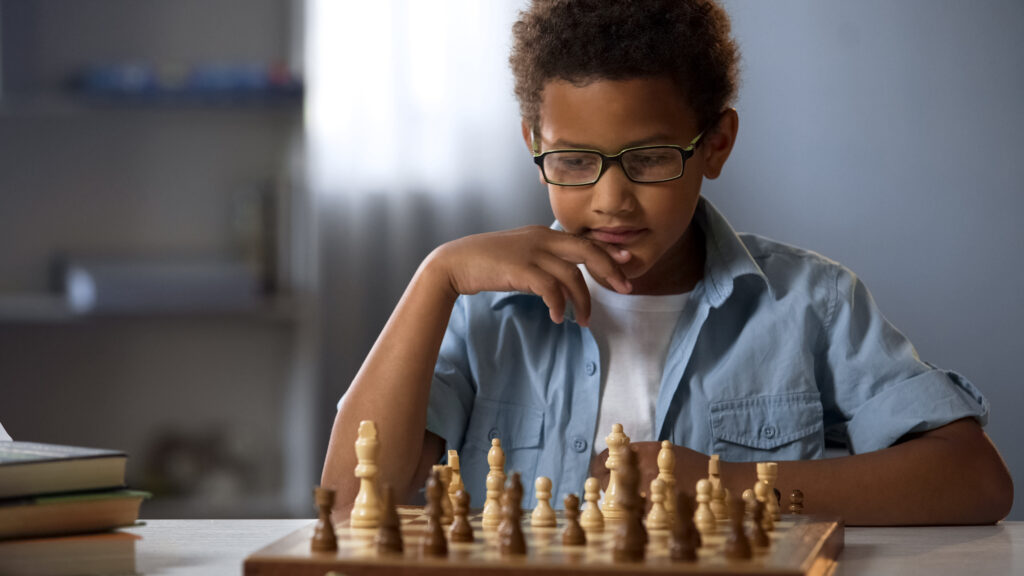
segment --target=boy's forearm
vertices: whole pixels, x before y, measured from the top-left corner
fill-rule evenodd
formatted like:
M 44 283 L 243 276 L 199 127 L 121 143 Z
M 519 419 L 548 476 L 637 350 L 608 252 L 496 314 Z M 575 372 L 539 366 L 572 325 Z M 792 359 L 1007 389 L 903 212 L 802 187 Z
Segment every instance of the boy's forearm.
M 379 477 L 392 484 L 397 498 L 404 498 L 417 471 L 425 442 L 426 410 L 433 370 L 456 296 L 432 259 L 428 257 L 413 278 L 345 395 L 336 418 L 322 475 L 322 484 L 337 490 L 336 508 L 347 509 L 358 493 L 359 481 L 352 475 L 357 462 L 354 447 L 360 420 L 376 421 L 381 449 L 378 453 Z
M 973 420 L 961 420 L 880 451 L 835 459 L 780 462 L 776 487 L 782 495 L 782 509 L 787 510 L 792 489 L 799 489 L 805 493 L 804 513 L 842 516 L 848 525 L 897 525 L 984 524 L 996 522 L 1008 514 L 1013 498 L 1012 481 L 1001 458 L 987 437 Z M 755 464 L 722 462 L 722 480 L 733 495 L 739 495 L 756 481 Z

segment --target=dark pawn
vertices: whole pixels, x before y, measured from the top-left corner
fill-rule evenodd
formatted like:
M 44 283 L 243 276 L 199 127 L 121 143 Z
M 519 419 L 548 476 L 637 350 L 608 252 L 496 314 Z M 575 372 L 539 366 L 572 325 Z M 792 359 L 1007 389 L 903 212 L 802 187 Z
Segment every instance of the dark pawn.
M 695 525 L 693 519 L 694 512 L 692 496 L 687 493 L 680 493 L 677 499 L 676 516 L 672 525 L 669 547 L 670 558 L 674 561 L 693 562 L 697 560 L 697 548 L 701 546 L 700 534 Z
M 379 554 L 401 554 L 403 550 L 403 543 L 400 525 L 400 521 L 394 501 L 393 488 L 390 484 L 385 484 L 383 488 L 383 505 L 384 515 L 375 540 Z
M 804 496 L 801 490 L 795 488 L 790 495 L 790 503 L 789 510 L 791 514 L 803 514 L 803 506 Z
M 447 543 L 441 521 L 442 510 L 440 497 L 447 495 L 443 493 L 439 471 L 431 471 L 426 486 L 426 507 L 425 511 L 427 518 L 425 533 L 421 545 L 421 552 L 423 556 L 440 557 L 447 556 Z
M 509 479 L 502 497 L 502 520 L 498 527 L 499 550 L 502 556 L 515 555 L 525 555 L 527 550 L 521 524 L 522 514 L 521 502 L 523 495 L 523 490 L 519 473 L 514 471 Z
M 624 518 L 615 535 L 613 545 L 613 560 L 617 562 L 639 562 L 644 559 L 647 534 L 642 522 L 643 511 L 641 498 L 639 492 L 639 481 L 638 458 L 636 451 L 630 448 L 626 453 L 619 466 L 618 488 L 620 492 L 618 502 L 624 514 Z
M 314 490 L 315 503 L 319 512 L 318 519 L 311 542 L 311 550 L 318 552 L 336 551 L 338 549 L 336 536 L 333 523 L 330 517 L 336 494 L 333 490 L 316 486 Z
M 730 509 L 730 517 L 731 529 L 724 545 L 724 555 L 730 559 L 749 559 L 753 556 L 751 545 L 744 531 L 744 503 L 740 498 L 735 498 L 729 503 Z
M 749 538 L 755 547 L 765 548 L 770 546 L 770 539 L 764 529 L 762 523 L 764 515 L 766 511 L 764 502 L 756 501 L 753 508 L 752 517 L 752 526 Z
M 586 543 L 586 537 L 584 531 L 579 523 L 579 517 L 580 513 L 579 508 L 580 502 L 576 494 L 570 494 L 565 497 L 564 502 L 566 525 L 562 535 L 562 543 L 566 546 L 584 546 Z
M 470 496 L 465 490 L 461 488 L 454 493 L 455 500 L 454 507 L 454 518 L 449 530 L 449 538 L 451 542 L 469 543 L 474 541 L 474 535 L 472 527 L 468 519 L 468 515 Z

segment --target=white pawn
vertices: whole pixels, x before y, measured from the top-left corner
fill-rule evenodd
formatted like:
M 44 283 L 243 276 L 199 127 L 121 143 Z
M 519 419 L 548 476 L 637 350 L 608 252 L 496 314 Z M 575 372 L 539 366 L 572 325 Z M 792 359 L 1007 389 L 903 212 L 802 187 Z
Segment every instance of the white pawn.
M 711 493 L 711 485 L 709 480 L 702 479 L 697 482 L 696 488 L 697 494 L 696 499 L 698 504 L 694 517 L 694 521 L 698 530 L 702 536 L 707 536 L 713 534 L 716 528 L 716 522 L 715 517 L 710 507 Z
M 669 516 L 665 506 L 666 498 L 666 488 L 665 483 L 656 477 L 650 484 L 650 496 L 652 505 L 647 517 L 646 529 L 651 530 L 667 530 L 669 527 Z
M 498 527 L 502 520 L 501 496 L 504 488 L 505 480 L 504 468 L 505 456 L 500 444 L 500 439 L 492 439 L 492 445 L 487 458 L 490 469 L 486 479 L 486 498 L 482 515 L 482 527 L 489 529 Z
M 781 520 L 781 512 L 778 500 L 775 496 L 775 487 L 778 476 L 778 464 L 775 462 L 767 462 L 765 465 L 765 480 L 768 486 L 768 493 L 770 497 L 767 504 L 766 513 L 770 512 L 773 518 L 773 520 L 777 522 Z
M 376 426 L 373 421 L 365 420 L 360 422 L 357 439 L 355 446 L 358 463 L 353 474 L 360 479 L 360 488 L 353 505 L 350 517 L 350 525 L 354 528 L 378 528 L 381 516 L 381 502 L 377 486 L 377 476 L 378 472 L 377 457 L 379 445 Z
M 666 510 L 669 525 L 671 526 L 675 519 L 676 495 L 676 482 L 674 474 L 675 461 L 675 457 L 671 442 L 667 440 L 661 442 L 661 448 L 657 460 L 659 471 L 657 478 L 661 480 L 665 485 L 665 495 L 664 506 Z
M 719 456 L 716 454 L 711 456 L 708 464 L 709 478 L 711 485 L 711 501 L 710 505 L 717 521 L 723 521 L 728 520 L 728 516 L 727 495 L 721 480 L 719 467 L 720 463 Z
M 448 464 L 451 469 L 452 477 L 447 489 L 448 495 L 454 511 L 456 501 L 455 494 L 460 489 L 464 489 L 464 485 L 460 471 L 459 457 L 456 450 L 448 450 Z
M 767 512 L 767 504 L 770 499 L 768 491 L 768 483 L 758 481 L 754 487 L 754 494 L 757 500 L 765 504 L 766 510 L 762 517 L 762 526 L 765 532 L 771 532 L 774 528 L 774 519 L 772 515 Z M 774 498 L 773 494 L 770 498 Z
M 615 423 L 612 428 L 612 432 L 605 438 L 609 453 L 606 463 L 606 467 L 610 472 L 609 482 L 605 492 L 602 511 L 604 516 L 608 521 L 615 522 L 625 518 L 625 513 L 621 508 L 619 504 L 618 475 L 617 469 L 625 452 L 628 448 L 630 440 L 624 432 L 621 424 Z
M 557 525 L 554 511 L 550 504 L 552 486 L 552 482 L 548 477 L 538 476 L 535 482 L 535 493 L 537 500 L 537 504 L 531 515 L 531 527 L 554 527 Z
M 580 520 L 581 527 L 587 532 L 599 532 L 603 531 L 604 525 L 604 520 L 602 512 L 598 504 L 600 498 L 599 489 L 599 482 L 595 477 L 590 477 L 585 481 L 584 496 L 585 503 Z
M 745 504 L 745 510 L 747 515 L 752 515 L 757 501 L 755 494 L 753 489 L 747 489 L 743 491 L 741 497 Z

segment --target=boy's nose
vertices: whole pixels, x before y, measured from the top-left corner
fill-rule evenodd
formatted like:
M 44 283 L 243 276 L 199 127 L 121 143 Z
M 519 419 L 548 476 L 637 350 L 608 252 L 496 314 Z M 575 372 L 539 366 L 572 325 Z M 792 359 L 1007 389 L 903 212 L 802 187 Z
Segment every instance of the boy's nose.
M 591 204 L 594 211 L 606 214 L 618 214 L 632 211 L 636 205 L 636 198 L 634 194 L 634 183 L 627 178 L 621 166 L 616 163 L 608 167 L 604 173 L 593 186 Z

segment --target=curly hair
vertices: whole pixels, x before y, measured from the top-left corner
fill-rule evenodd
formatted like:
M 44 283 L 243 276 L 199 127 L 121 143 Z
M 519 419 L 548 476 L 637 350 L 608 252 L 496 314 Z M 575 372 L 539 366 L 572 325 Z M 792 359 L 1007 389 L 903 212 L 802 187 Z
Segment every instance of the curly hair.
M 523 118 L 531 125 L 538 126 L 543 88 L 549 80 L 559 79 L 581 85 L 600 79 L 617 80 L 656 76 L 669 76 L 694 112 L 701 129 L 706 129 L 714 124 L 722 110 L 731 104 L 737 93 L 739 49 L 730 35 L 730 17 L 712 0 L 533 0 L 513 26 L 513 46 L 509 60 L 515 79 L 515 91 Z

